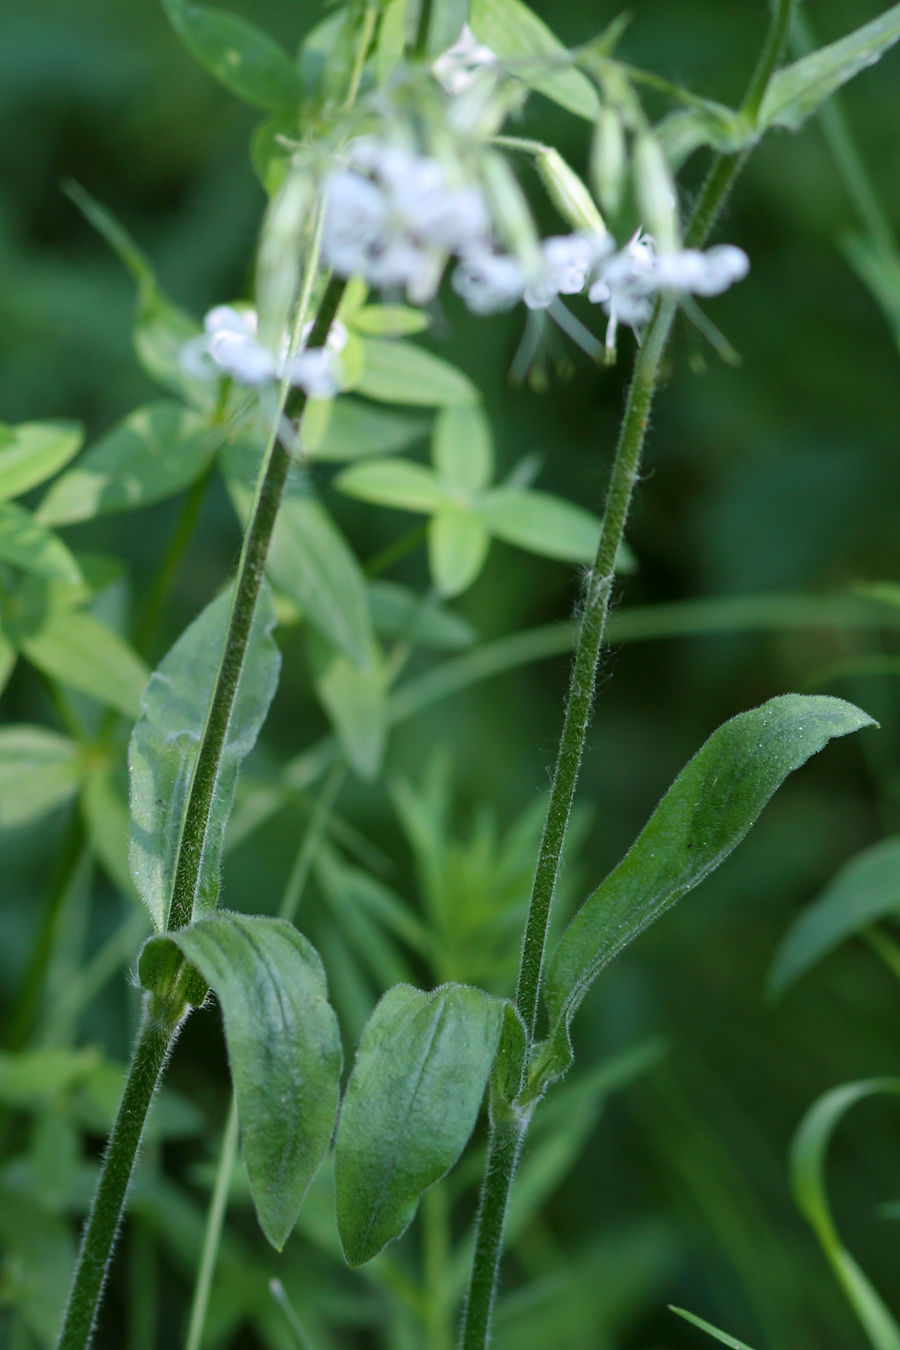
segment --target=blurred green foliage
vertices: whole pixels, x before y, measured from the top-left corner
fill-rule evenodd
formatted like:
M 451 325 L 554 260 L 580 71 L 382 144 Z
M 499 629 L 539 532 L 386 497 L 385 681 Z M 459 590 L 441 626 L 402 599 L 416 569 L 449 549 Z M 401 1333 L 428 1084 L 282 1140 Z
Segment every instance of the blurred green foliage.
M 719 721 L 788 688 L 848 695 L 879 720 L 883 729 L 840 744 L 789 782 L 743 847 L 702 891 L 617 961 L 591 996 L 576 1035 L 595 1061 L 662 1034 L 668 1052 L 604 1112 L 585 1107 L 578 1167 L 535 1186 L 546 1208 L 526 1215 L 507 1264 L 510 1298 L 497 1325 L 498 1346 L 579 1344 L 690 1347 L 699 1335 L 664 1311 L 667 1301 L 697 1309 L 754 1345 L 810 1350 L 864 1343 L 789 1195 L 786 1149 L 808 1103 L 836 1082 L 900 1072 L 897 983 L 862 943 L 838 951 L 775 1003 L 764 994 L 771 958 L 792 916 L 851 854 L 900 826 L 897 675 L 866 659 L 890 650 L 890 634 L 801 630 L 654 641 L 627 646 L 608 660 L 580 789 L 580 846 L 571 850 L 566 894 L 572 904 L 620 857 L 677 771 Z M 855 218 L 816 122 L 797 135 L 774 134 L 753 159 L 728 208 L 724 235 L 751 254 L 751 279 L 717 304 L 716 320 L 743 360 L 723 365 L 683 323 L 677 334 L 629 539 L 640 567 L 625 583 L 625 604 L 782 591 L 835 591 L 859 580 L 898 580 L 900 364 L 892 333 L 838 247 Z M 155 1 L 39 0 L 0 13 L 0 275 L 0 417 L 82 419 L 92 442 L 155 391 L 131 352 L 133 285 L 59 188 L 70 175 L 118 214 L 153 261 L 166 292 L 193 314 L 244 292 L 263 195 L 251 172 L 246 143 L 255 119 L 190 62 Z M 397 730 L 388 762 L 398 814 L 362 782 L 349 785 L 340 812 L 377 847 L 374 859 L 391 891 L 415 898 L 435 884 L 408 839 L 414 791 L 428 775 L 449 892 L 472 906 L 460 943 L 494 941 L 477 900 L 499 890 L 504 914 L 520 917 L 527 878 L 509 849 L 534 850 L 533 816 L 559 726 L 566 662 L 560 657 L 498 678 L 440 704 Z M 601 373 L 577 352 L 540 392 L 508 382 L 522 314 L 475 320 L 448 294 L 426 344 L 464 369 L 482 389 L 495 431 L 500 476 L 527 454 L 542 458 L 542 485 L 596 511 L 601 499 L 628 365 Z M 177 1344 L 196 1257 L 199 1214 L 170 1183 L 139 1181 L 99 1345 Z M 765 24 L 765 3 L 635 0 L 622 55 L 727 103 L 738 99 Z M 875 1212 L 900 1186 L 896 1124 L 889 1104 L 862 1107 L 835 1146 L 829 1187 L 845 1240 L 880 1289 L 891 1291 L 897 1230 Z M 143 1177 L 163 1148 L 167 1171 L 204 1203 L 229 1089 L 216 1020 L 193 1018 L 171 1069 L 172 1119 L 148 1147 Z M 569 617 L 576 596 L 571 571 L 496 543 L 484 573 L 456 607 L 482 638 Z M 0 996 L 7 1009 L 22 977 L 52 869 L 47 823 L 1 833 Z M 843 105 L 890 219 L 900 219 L 900 86 L 896 53 L 850 88 Z M 150 657 L 154 663 L 222 582 L 240 539 L 223 488 L 213 486 Z M 276 911 L 307 809 L 302 799 L 235 848 L 226 861 L 223 896 L 229 907 Z M 124 611 L 144 597 L 179 509 L 173 502 L 67 529 L 70 546 L 122 555 L 129 570 L 112 601 Z M 283 679 L 252 771 L 262 778 L 325 731 L 299 644 L 288 634 Z M 58 1097 L 5 1120 L 6 1130 L 44 1129 L 47 1188 L 106 1060 L 60 1063 Z M 85 876 L 51 975 L 51 1010 L 110 930 L 119 909 L 102 879 Z M 136 998 L 121 976 L 87 1007 L 77 1041 L 125 1058 Z M 212 1336 L 244 1282 L 263 1278 L 245 1257 L 261 1243 L 248 1209 L 237 1204 L 213 1301 Z M 327 501 L 365 559 L 389 544 L 401 519 L 330 492 Z M 246 0 L 234 6 L 292 47 L 321 15 L 308 0 Z M 583 169 L 589 128 L 536 97 L 521 133 L 552 141 Z M 56 710 L 35 674 L 20 666 L 3 696 L 6 721 L 57 724 Z M 876 0 L 808 0 L 807 16 L 824 42 L 875 15 Z M 534 6 L 567 43 L 584 39 L 614 15 L 567 0 Z M 343 1302 L 315 1313 L 347 1326 L 345 1343 L 362 1345 L 374 1289 L 348 1276 Z M 299 920 L 333 955 L 326 856 Z M 284 1258 L 296 1291 L 313 1294 L 323 1255 L 299 1239 Z M 333 975 L 335 1003 L 354 1037 L 369 1008 L 359 983 Z M 67 1230 L 51 1216 L 41 1240 L 49 1272 L 71 1259 Z M 374 944 L 362 989 L 405 976 Z M 415 553 L 390 575 L 421 585 L 425 562 Z M 327 1177 L 300 1219 L 305 1233 L 327 1201 Z M 347 921 L 371 944 L 371 920 L 362 904 Z M 161 1264 L 142 1260 L 148 1233 L 160 1239 Z M 471 972 L 478 950 L 443 957 Z M 446 744 L 446 769 L 428 763 L 435 742 Z M 149 1314 L 157 1279 L 160 1293 L 158 1340 Z M 5 1197 L 0 1242 L 16 1215 Z M 97 1105 L 87 1123 L 98 1130 L 109 1110 Z M 527 1276 L 535 1285 L 516 1303 L 515 1286 Z M 525 1158 L 540 1158 L 540 1126 Z M 204 1112 L 199 1130 L 183 1098 Z M 233 1345 L 259 1344 L 247 1331 Z

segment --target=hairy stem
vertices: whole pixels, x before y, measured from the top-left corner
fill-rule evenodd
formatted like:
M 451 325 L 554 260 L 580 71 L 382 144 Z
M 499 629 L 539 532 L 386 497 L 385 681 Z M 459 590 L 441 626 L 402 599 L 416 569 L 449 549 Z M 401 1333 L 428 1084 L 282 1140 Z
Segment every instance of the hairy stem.
M 492 1124 L 488 1156 L 480 1199 L 471 1277 L 464 1315 L 461 1344 L 464 1350 L 487 1346 L 502 1247 L 504 1223 L 512 1184 L 526 1127 L 525 1121 L 505 1120 Z
M 166 1061 L 181 1024 L 162 1020 L 150 1012 L 146 997 L 141 1024 L 134 1053 L 103 1164 L 98 1185 L 84 1231 L 71 1290 L 56 1350 L 84 1350 L 89 1341 L 136 1158 L 146 1117 Z
M 772 16 L 764 45 L 741 107 L 741 112 L 749 118 L 755 119 L 761 105 L 770 81 L 780 63 L 786 43 L 793 13 L 798 0 L 774 0 Z

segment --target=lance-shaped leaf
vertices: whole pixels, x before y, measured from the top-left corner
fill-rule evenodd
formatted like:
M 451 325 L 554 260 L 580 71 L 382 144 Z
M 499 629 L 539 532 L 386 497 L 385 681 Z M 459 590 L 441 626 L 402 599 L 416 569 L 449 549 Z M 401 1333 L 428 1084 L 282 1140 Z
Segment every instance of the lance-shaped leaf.
M 525 83 L 568 110 L 593 122 L 599 113 L 599 101 L 595 89 L 585 75 L 571 67 L 569 53 L 542 20 L 521 0 L 472 0 L 470 23 L 477 38 L 494 52 Z
M 450 984 L 426 994 L 407 985 L 395 985 L 378 1003 L 363 1033 L 341 1111 L 336 1148 L 337 1222 L 346 1259 L 353 1267 L 368 1261 L 407 1228 L 415 1213 L 421 1194 L 456 1163 L 473 1129 L 498 1043 L 504 1004 L 474 987 Z
M 173 27 L 198 62 L 231 92 L 252 106 L 265 111 L 276 112 L 298 105 L 303 92 L 298 71 L 287 51 L 266 33 L 244 19 L 204 5 L 187 4 L 180 0 L 164 0 L 164 8 Z
M 131 509 L 165 499 L 184 489 L 203 473 L 222 441 L 222 432 L 211 430 L 206 420 L 173 400 L 161 400 L 136 410 L 87 452 L 76 465 L 54 483 L 42 501 L 36 517 L 45 524 L 60 525 L 90 519 L 101 514 Z
M 567 1026 L 594 978 L 631 940 L 712 872 L 745 836 L 774 792 L 789 774 L 833 739 L 874 723 L 872 718 L 849 703 L 827 696 L 784 695 L 729 720 L 714 733 L 676 779 L 625 858 L 579 910 L 565 932 L 548 966 L 545 994 L 551 1021 L 551 1035 L 545 1056 L 548 1075 L 564 1071 L 571 1059 Z
M 804 973 L 848 938 L 885 917 L 900 915 L 900 837 L 895 836 L 879 842 L 851 859 L 837 874 L 817 899 L 803 910 L 789 929 L 777 953 L 770 976 L 770 986 L 773 992 L 780 993 Z
M 131 822 L 130 858 L 135 884 L 158 929 L 166 927 L 183 820 L 209 705 L 223 649 L 231 602 L 230 589 L 211 603 L 179 638 L 150 679 L 129 746 Z M 232 805 L 240 764 L 255 743 L 277 685 L 281 657 L 271 634 L 276 622 L 270 590 L 264 588 L 258 605 L 217 773 L 213 805 L 202 849 L 195 917 L 214 908 L 217 899 L 223 836 Z
M 141 697 L 149 681 L 149 671 L 131 647 L 116 633 L 87 612 L 62 606 L 48 608 L 33 632 L 26 625 L 12 635 L 27 658 L 44 673 L 94 698 L 133 719 L 139 714 Z
M 223 912 L 206 917 L 171 934 L 150 939 L 141 956 L 141 979 L 151 989 L 175 947 L 215 991 L 221 1006 L 246 1163 L 259 1222 L 268 1241 L 280 1251 L 294 1227 L 304 1195 L 330 1143 L 337 1112 L 342 1056 L 338 1022 L 330 1005 L 324 970 L 314 947 L 289 923 L 280 919 Z
M 8 426 L 0 423 L 0 501 L 16 497 L 54 475 L 76 454 L 83 440 L 83 432 L 78 424 L 66 422 L 38 422 Z
M 886 51 L 900 39 L 900 4 L 896 4 L 875 19 L 845 37 L 806 56 L 777 72 L 771 80 L 759 111 L 758 126 L 762 129 L 777 126 L 795 130 L 829 97 L 862 70 L 876 63 Z
M 13 502 L 0 502 L 0 560 L 34 574 L 78 586 L 82 579 L 79 566 L 67 547 L 57 535 L 36 520 L 30 512 Z
M 380 401 L 415 406 L 436 407 L 472 403 L 478 400 L 478 391 L 465 374 L 444 360 L 410 342 L 400 339 L 366 338 L 364 342 L 364 363 L 362 372 L 355 386 L 356 392 Z
M 40 817 L 72 796 L 77 788 L 81 771 L 79 748 L 71 739 L 39 726 L 22 724 L 0 727 L 0 829 L 21 825 Z
M 721 1330 L 705 1320 L 685 1310 L 670 1304 L 670 1310 L 687 1322 L 706 1332 L 715 1340 L 732 1350 L 752 1350 L 746 1343 L 738 1340 L 729 1334 Z
M 341 396 L 332 403 L 329 419 L 320 440 L 310 448 L 315 459 L 339 461 L 360 458 L 367 455 L 384 454 L 404 449 L 427 436 L 430 424 L 425 418 L 385 410 L 349 396 Z M 311 401 L 307 408 L 315 406 L 315 401 Z

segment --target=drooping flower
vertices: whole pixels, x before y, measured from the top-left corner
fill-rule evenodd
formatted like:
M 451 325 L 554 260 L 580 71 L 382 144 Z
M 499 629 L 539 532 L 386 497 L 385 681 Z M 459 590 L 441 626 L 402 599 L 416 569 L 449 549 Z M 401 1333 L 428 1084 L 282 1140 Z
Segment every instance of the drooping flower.
M 434 77 L 448 93 L 455 96 L 465 92 L 475 83 L 484 69 L 498 63 L 498 57 L 490 48 L 479 42 L 469 25 L 465 24 L 456 42 L 436 59 L 431 67 Z
M 572 295 L 581 293 L 599 264 L 616 250 L 613 236 L 584 230 L 561 236 L 550 236 L 541 243 L 541 272 L 530 280 L 524 294 L 524 299 L 529 308 L 546 308 L 558 295 Z
M 191 340 L 181 349 L 179 360 L 182 370 L 192 378 L 210 380 L 226 375 L 242 385 L 260 387 L 287 374 L 291 384 L 301 388 L 312 397 L 325 398 L 333 396 L 341 386 L 337 354 L 347 342 L 347 330 L 339 323 L 333 324 L 325 348 L 302 349 L 291 356 L 286 335 L 277 354 L 266 347 L 257 336 L 257 315 L 253 309 L 239 310 L 229 305 L 220 305 L 209 311 L 204 320 L 204 334 Z M 305 341 L 311 328 L 308 323 L 303 335 Z

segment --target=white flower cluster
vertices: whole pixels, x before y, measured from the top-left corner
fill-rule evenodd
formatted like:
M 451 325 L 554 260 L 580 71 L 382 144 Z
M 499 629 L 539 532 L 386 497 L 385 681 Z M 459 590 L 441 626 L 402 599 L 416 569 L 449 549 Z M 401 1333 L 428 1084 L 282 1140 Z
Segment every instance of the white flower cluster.
M 300 350 L 291 357 L 287 337 L 278 352 L 273 352 L 259 340 L 257 313 L 251 309 L 239 310 L 222 304 L 209 311 L 204 320 L 204 334 L 185 343 L 179 358 L 182 370 L 191 378 L 210 380 L 226 375 L 241 384 L 259 387 L 287 375 L 291 384 L 301 388 L 311 397 L 330 398 L 337 392 L 340 385 L 340 372 L 337 354 L 347 342 L 347 330 L 339 323 L 333 322 L 325 348 Z M 305 341 L 313 324 L 308 324 L 303 334 Z
M 478 41 L 468 24 L 465 24 L 457 41 L 434 61 L 431 68 L 433 75 L 447 93 L 456 96 L 465 92 L 473 85 L 485 69 L 498 64 L 498 57 L 490 48 Z

